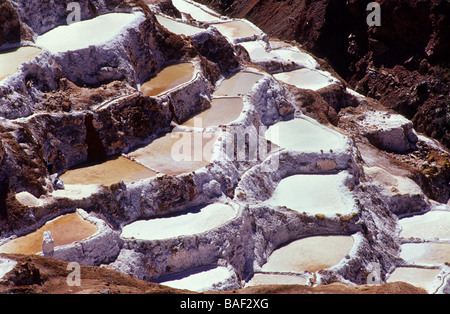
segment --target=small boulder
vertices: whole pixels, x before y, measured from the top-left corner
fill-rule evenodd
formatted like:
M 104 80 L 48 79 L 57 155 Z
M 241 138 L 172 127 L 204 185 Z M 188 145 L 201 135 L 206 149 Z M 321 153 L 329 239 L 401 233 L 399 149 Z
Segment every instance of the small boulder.
M 391 211 L 396 214 L 399 215 L 421 212 L 429 208 L 430 206 L 430 202 L 416 182 L 409 178 L 400 176 L 393 175 L 385 170 L 378 167 L 365 167 L 364 171 L 366 175 L 374 180 L 378 184 L 383 187 L 387 202 Z
M 398 114 L 392 114 L 388 112 L 379 111 L 371 112 L 369 111 L 355 121 L 361 128 L 362 133 L 369 141 L 373 145 L 380 149 L 391 152 L 398 153 L 406 153 L 416 149 L 416 144 L 418 141 L 418 137 L 414 129 L 411 121 Z
M 52 238 L 51 231 L 44 231 L 43 237 L 42 250 L 44 256 L 52 256 L 54 251 L 54 239 Z

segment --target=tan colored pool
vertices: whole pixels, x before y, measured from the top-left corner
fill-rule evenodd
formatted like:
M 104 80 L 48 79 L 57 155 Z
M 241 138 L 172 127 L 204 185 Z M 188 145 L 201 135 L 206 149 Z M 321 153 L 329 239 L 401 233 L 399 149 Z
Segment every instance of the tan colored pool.
M 306 285 L 307 281 L 305 277 L 296 276 L 284 274 L 276 274 L 260 273 L 256 273 L 252 278 L 245 286 L 247 287 L 249 286 L 272 285 Z
M 193 78 L 194 70 L 195 68 L 193 64 L 187 62 L 185 63 L 181 63 L 168 66 L 163 69 L 152 78 L 148 80 L 142 84 L 141 89 L 142 93 L 147 96 L 156 96 L 185 83 L 189 81 Z
M 213 24 L 214 27 L 223 35 L 230 38 L 238 38 L 249 37 L 260 34 L 260 31 L 250 25 L 250 24 L 240 20 L 235 20 L 237 21 L 232 21 L 223 23 Z
M 32 47 L 21 47 L 16 49 L 0 52 L 0 81 L 13 74 L 17 71 L 20 65 L 26 62 L 32 61 L 36 56 L 40 54 L 42 50 L 40 48 Z
M 179 22 L 159 15 L 155 15 L 158 22 L 168 30 L 173 33 L 180 35 L 184 35 L 189 36 L 199 33 L 206 30 L 201 28 L 192 26 L 185 23 Z
M 294 241 L 286 245 L 275 250 L 270 256 L 266 264 L 262 268 L 263 271 L 271 271 L 286 272 L 293 271 L 297 272 L 304 271 L 314 272 L 331 267 L 339 263 L 351 250 L 354 244 L 354 240 L 352 236 L 315 236 Z
M 133 182 L 152 177 L 157 175 L 157 173 L 134 161 L 122 156 L 111 158 L 103 162 L 97 163 L 86 163 L 77 167 L 77 168 L 69 170 L 60 176 L 63 180 L 64 184 L 72 185 L 77 184 L 102 184 L 106 186 L 122 181 L 126 183 Z
M 189 173 L 204 167 L 208 165 L 211 161 L 212 147 L 218 138 L 219 134 L 209 132 L 201 133 L 179 132 L 172 132 L 155 140 L 151 143 L 128 154 L 128 156 L 133 158 L 143 165 L 163 174 L 172 175 L 177 175 L 185 173 Z
M 39 229 L 27 235 L 17 238 L 6 243 L 0 247 L 0 253 L 25 254 L 30 255 L 38 253 L 42 251 L 43 231 L 50 231 L 54 240 L 55 247 L 68 244 L 85 239 L 95 234 L 98 229 L 95 225 L 82 218 L 78 213 L 70 213 L 72 214 L 67 214 L 48 222 Z
M 400 267 L 395 270 L 388 279 L 387 282 L 405 282 L 413 285 L 419 287 L 423 288 L 429 292 L 429 293 L 433 293 L 436 287 L 434 280 L 441 270 L 437 269 L 429 269 L 410 267 Z
M 217 89 L 213 94 L 215 96 L 226 96 L 235 97 L 247 94 L 251 91 L 256 82 L 258 82 L 263 76 L 257 73 L 243 71 L 235 74 L 229 77 L 222 81 Z
M 227 124 L 236 120 L 240 115 L 242 111 L 243 107 L 243 102 L 242 98 L 238 97 L 231 98 L 216 98 L 212 100 L 211 104 L 211 108 L 206 110 L 192 118 L 182 124 L 183 126 L 194 127 L 198 127 L 203 128 Z

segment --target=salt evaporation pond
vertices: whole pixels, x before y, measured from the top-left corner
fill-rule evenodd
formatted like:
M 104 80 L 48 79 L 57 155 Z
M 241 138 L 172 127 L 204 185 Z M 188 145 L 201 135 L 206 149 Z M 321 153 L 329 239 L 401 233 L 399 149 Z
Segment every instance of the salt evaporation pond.
M 87 48 L 90 46 L 101 44 L 111 39 L 123 28 L 136 18 L 136 14 L 126 13 L 108 13 L 91 19 L 78 22 L 68 25 L 61 25 L 37 37 L 36 42 L 37 45 L 44 47 L 53 53 L 72 51 Z
M 184 213 L 169 217 L 158 218 L 147 220 L 137 221 L 125 226 L 122 231 L 121 237 L 125 238 L 132 238 L 142 240 L 158 240 L 202 233 L 213 229 L 222 225 L 229 220 L 236 216 L 234 209 L 230 205 L 218 203 L 212 204 L 191 209 L 188 213 Z
M 229 22 L 213 24 L 213 25 L 222 35 L 231 39 L 249 37 L 260 34 L 260 31 L 253 27 L 248 23 L 241 20 L 235 20 Z
M 269 43 L 272 49 L 289 48 L 294 47 L 291 44 L 284 41 L 276 40 L 270 40 L 269 38 Z
M 231 269 L 224 267 L 220 266 L 214 267 L 206 267 L 201 267 L 182 273 L 178 274 L 158 280 L 157 279 L 157 283 L 174 288 L 179 289 L 186 289 L 191 291 L 202 292 L 212 290 L 215 286 L 225 282 L 230 279 L 233 278 L 234 274 Z
M 439 264 L 450 263 L 450 243 L 409 243 L 401 245 L 401 252 L 400 257 L 409 263 L 420 264 L 422 265 L 427 264 Z
M 431 269 L 411 267 L 399 267 L 393 272 L 387 280 L 388 283 L 393 282 L 405 282 L 418 287 L 424 288 L 429 293 L 433 293 L 436 289 L 435 281 L 436 277 L 440 272 L 440 269 Z
M 251 59 L 255 61 L 259 60 L 263 60 L 272 59 L 276 56 L 271 52 L 266 51 L 266 43 L 263 41 L 247 41 L 249 42 L 244 42 L 240 43 L 247 51 L 249 54 Z
M 240 115 L 242 111 L 243 107 L 243 102 L 242 98 L 238 97 L 231 97 L 229 98 L 216 98 L 212 100 L 210 108 L 195 116 L 182 124 L 183 126 L 194 127 L 199 127 L 203 128 L 217 126 L 227 124 L 236 120 Z
M 21 47 L 19 48 L 0 52 L 0 81 L 13 74 L 17 71 L 20 65 L 26 62 L 32 61 L 36 56 L 40 54 L 42 50 L 40 48 L 32 47 Z
M 354 240 L 352 236 L 314 236 L 297 240 L 277 249 L 271 254 L 266 263 L 262 267 L 262 271 L 281 272 L 299 272 L 303 271 L 314 272 L 331 267 L 338 264 L 351 250 L 354 244 Z
M 267 203 L 273 206 L 284 206 L 290 209 L 301 213 L 329 215 L 333 216 L 337 214 L 346 215 L 351 213 L 353 209 L 351 205 L 352 200 L 350 196 L 344 195 L 343 191 L 348 188 L 343 184 L 346 175 L 344 172 L 339 174 L 300 174 L 287 177 L 281 180 Z
M 346 137 L 338 133 L 316 123 L 314 123 L 306 119 L 299 118 L 291 120 L 279 122 L 270 127 L 265 134 L 266 139 L 283 148 L 291 150 L 307 152 L 328 152 L 331 150 L 335 151 L 339 149 L 342 149 L 346 141 Z
M 297 64 L 303 65 L 305 67 L 313 69 L 317 68 L 318 64 L 313 57 L 306 53 L 301 51 L 295 47 L 283 48 L 267 50 L 265 41 L 257 40 L 253 41 L 244 42 L 240 43 L 247 51 L 253 61 L 270 60 L 277 58 L 283 60 L 287 62 L 293 62 Z M 283 78 L 284 76 L 280 74 L 278 77 Z M 320 76 L 321 80 L 323 78 Z
M 149 144 L 134 151 L 127 155 L 134 159 L 144 166 L 161 173 L 168 175 L 177 175 L 185 173 L 189 173 L 204 167 L 210 164 L 212 156 L 212 150 L 214 143 L 218 140 L 219 134 L 211 132 L 198 133 L 190 132 L 171 132 L 162 137 L 156 139 Z
M 29 255 L 36 254 L 42 251 L 43 235 L 44 231 L 51 231 L 55 247 L 68 244 L 85 239 L 95 234 L 98 229 L 95 225 L 84 219 L 77 213 L 71 213 L 59 217 L 46 223 L 46 224 L 37 230 L 27 235 L 11 240 L 0 247 L 0 253 L 24 254 Z
M 398 222 L 402 229 L 400 236 L 404 238 L 410 238 L 433 239 L 437 238 L 443 240 L 450 240 L 450 211 L 431 211 L 424 214 L 402 219 Z
M 193 77 L 195 68 L 193 64 L 189 62 L 185 62 L 168 66 L 163 69 L 154 76 L 142 84 L 141 89 L 142 93 L 147 96 L 156 96 L 183 84 L 190 81 Z
M 185 23 L 179 22 L 159 15 L 155 15 L 158 22 L 168 30 L 173 33 L 180 35 L 181 35 L 191 36 L 206 30 L 201 28 L 192 26 Z
M 318 64 L 313 57 L 308 54 L 304 52 L 301 52 L 299 49 L 295 48 L 279 48 L 281 49 L 276 49 L 272 50 L 272 54 L 277 56 L 288 61 L 292 61 L 305 66 L 313 69 L 319 66 L 318 65 Z M 305 71 L 301 73 L 306 73 L 306 71 Z M 279 77 L 283 77 L 280 74 Z
M 181 12 L 189 14 L 193 18 L 198 21 L 209 22 L 214 22 L 219 21 L 222 19 L 221 18 L 211 14 L 202 9 L 198 6 L 189 3 L 183 0 L 172 0 L 173 5 Z
M 235 97 L 247 94 L 251 91 L 256 82 L 258 82 L 263 76 L 263 75 L 256 73 L 244 71 L 241 71 L 223 80 L 219 85 L 219 86 L 213 94 L 213 96 L 217 97 L 222 96 L 226 96 Z
M 301 68 L 303 69 L 294 70 L 289 72 L 285 72 L 274 74 L 275 78 L 285 83 L 304 89 L 310 89 L 315 91 L 328 86 L 334 83 L 338 83 L 338 80 L 334 78 L 328 73 L 322 71 L 316 70 L 312 70 L 308 68 Z
M 76 168 L 70 169 L 60 176 L 60 177 L 66 185 L 84 184 L 84 185 L 93 184 L 102 184 L 106 186 L 122 181 L 125 183 L 129 183 L 152 177 L 157 175 L 157 173 L 134 161 L 122 156 L 117 157 L 113 157 L 107 160 L 100 162 L 91 162 L 78 165 Z
M 252 286 L 269 285 L 307 285 L 307 280 L 305 277 L 285 274 L 279 274 L 259 273 L 255 273 L 249 282 L 246 283 L 246 287 Z

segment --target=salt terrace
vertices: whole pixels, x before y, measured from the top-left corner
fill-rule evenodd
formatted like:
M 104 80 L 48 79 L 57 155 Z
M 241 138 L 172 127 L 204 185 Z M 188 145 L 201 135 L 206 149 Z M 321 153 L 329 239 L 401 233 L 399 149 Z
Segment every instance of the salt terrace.
M 199 57 L 165 60 L 151 37 L 140 49 L 150 49 L 153 56 L 131 72 L 135 76 L 126 82 L 131 93 L 117 95 L 92 112 L 92 124 L 99 141 L 69 147 L 53 181 L 63 186 L 39 197 L 26 192 L 17 193 L 16 199 L 31 210 L 44 212 L 53 206 L 64 206 L 65 214 L 45 216 L 31 228 L 1 233 L 0 253 L 42 254 L 42 238 L 44 231 L 50 231 L 55 241 L 53 257 L 90 265 L 103 265 L 141 279 L 159 282 L 173 287 L 198 291 L 234 289 L 258 284 L 325 284 L 335 280 L 349 284 L 365 284 L 370 262 L 378 261 L 384 281 L 403 280 L 424 287 L 431 293 L 448 285 L 449 242 L 449 207 L 398 220 L 393 214 L 386 214 L 368 195 L 378 195 L 380 183 L 364 178 L 362 165 L 354 143 L 349 137 L 302 114 L 285 84 L 315 91 L 341 82 L 329 73 L 321 70 L 314 58 L 289 44 L 274 42 L 248 21 L 224 17 L 192 1 L 173 0 L 173 4 L 184 15 L 180 20 L 159 12 L 154 20 L 156 29 L 162 26 L 170 32 L 190 36 L 194 44 L 209 36 L 221 36 L 232 48 L 245 47 L 257 67 L 243 63 L 212 81 L 205 73 L 210 70 Z M 20 80 L 22 63 L 30 63 L 42 51 L 50 52 L 45 59 L 58 54 L 57 60 L 69 60 L 78 54 L 89 53 L 92 62 L 99 61 L 95 47 L 106 49 L 143 38 L 131 38 L 150 16 L 136 11 L 103 14 L 71 25 L 59 25 L 36 37 L 36 47 L 22 47 L 1 53 L 0 60 L 14 60 L 18 62 L 0 62 L 0 78 L 12 76 Z M 256 137 L 274 148 L 263 157 L 245 161 L 222 157 L 227 144 L 235 140 L 226 133 L 226 125 L 240 126 L 256 134 L 262 124 L 268 131 Z M 147 125 L 159 123 L 163 126 L 141 136 L 139 128 L 131 126 L 134 112 L 144 112 L 153 118 L 158 111 L 158 120 L 148 120 Z M 383 241 L 384 248 L 366 239 L 366 226 L 370 226 Z M 0 257 L 0 276 L 12 269 L 14 262 Z M 120 77 L 114 68 L 102 70 L 106 80 Z M 65 113 L 80 125 L 86 124 L 80 113 Z M 134 54 L 146 57 L 147 51 L 136 51 L 119 57 L 124 61 Z M 123 126 L 112 129 L 102 129 L 109 123 L 105 116 Z M 191 152 L 174 149 L 184 138 Z M 98 158 L 89 159 L 87 148 L 100 150 Z M 91 74 L 70 73 L 88 81 L 95 79 Z M 185 18 L 187 14 L 205 26 L 201 27 Z M 49 156 L 55 147 L 45 144 L 43 148 Z M 87 126 L 80 137 L 84 139 L 90 131 Z M 121 73 L 128 73 L 133 66 L 127 65 Z M 179 161 L 174 157 L 174 152 L 184 156 Z M 22 124 L 32 121 L 23 115 Z M 156 13 L 157 7 L 150 4 L 149 8 Z M 70 143 L 77 144 L 76 133 Z M 276 165 L 268 172 L 266 165 Z M 128 49 L 117 49 L 117 55 Z M 113 115 L 122 111 L 124 116 Z

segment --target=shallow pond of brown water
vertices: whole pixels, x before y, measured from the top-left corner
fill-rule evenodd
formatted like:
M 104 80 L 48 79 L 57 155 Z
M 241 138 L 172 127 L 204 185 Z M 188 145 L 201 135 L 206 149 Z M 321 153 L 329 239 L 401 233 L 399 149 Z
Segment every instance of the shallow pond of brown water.
M 73 213 L 64 215 L 46 223 L 46 224 L 37 230 L 31 233 L 21 237 L 19 237 L 6 243 L 0 247 L 0 253 L 25 254 L 29 255 L 38 253 L 42 251 L 43 235 L 44 231 L 50 231 L 54 240 L 55 247 L 68 244 L 85 239 L 95 234 L 98 229 L 95 225 L 82 218 L 78 213 Z
M 185 83 L 191 80 L 193 77 L 195 66 L 191 63 L 180 63 L 165 67 L 153 77 L 148 80 L 142 84 L 141 89 L 142 93 L 147 96 L 156 96 Z
M 257 82 L 263 77 L 261 74 L 250 72 L 243 71 L 235 74 L 229 77 L 222 81 L 217 89 L 214 93 L 214 96 L 226 96 L 235 97 L 247 94 L 251 91 L 256 82 Z
M 208 127 L 217 126 L 230 123 L 236 120 L 240 115 L 242 111 L 243 107 L 243 102 L 242 98 L 238 97 L 231 98 L 216 98 L 212 100 L 211 104 L 211 108 L 204 111 L 192 118 L 182 124 L 183 126 L 204 128 Z
M 133 182 L 152 177 L 157 175 L 157 173 L 134 161 L 122 156 L 113 157 L 105 161 L 96 163 L 87 163 L 80 165 L 73 169 L 70 169 L 60 176 L 64 183 L 72 185 L 75 184 L 102 184 L 106 186 L 122 181 L 126 183 Z
M 234 38 L 249 37 L 260 34 L 260 32 L 249 24 L 243 21 L 241 21 L 237 20 L 237 21 L 226 22 L 224 23 L 215 24 L 211 25 L 213 26 L 223 35 L 227 37 Z
M 208 165 L 211 161 L 212 148 L 219 136 L 217 133 L 209 132 L 201 133 L 179 132 L 168 133 L 164 136 L 154 140 L 153 142 L 128 154 L 128 156 L 133 158 L 143 165 L 163 174 L 170 175 L 177 175 L 192 172 Z
M 39 48 L 33 47 L 21 47 L 16 49 L 0 52 L 0 81 L 13 74 L 17 71 L 19 66 L 23 63 L 31 61 L 38 55 L 43 51 Z

